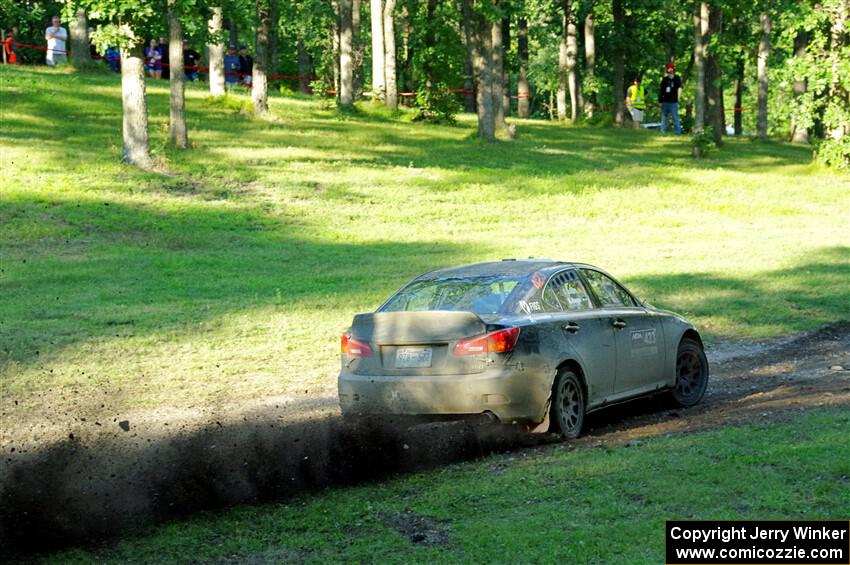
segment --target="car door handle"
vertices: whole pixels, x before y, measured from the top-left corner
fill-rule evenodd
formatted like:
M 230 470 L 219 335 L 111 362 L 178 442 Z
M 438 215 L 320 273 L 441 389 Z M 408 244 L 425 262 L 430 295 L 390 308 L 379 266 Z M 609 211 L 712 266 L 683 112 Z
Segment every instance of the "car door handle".
M 627 325 L 625 321 L 621 319 L 616 319 L 612 321 L 612 324 L 615 328 L 620 329 L 625 328 Z
M 574 322 L 569 323 L 562 326 L 562 329 L 570 333 L 575 333 L 579 331 L 580 330 L 580 326 Z

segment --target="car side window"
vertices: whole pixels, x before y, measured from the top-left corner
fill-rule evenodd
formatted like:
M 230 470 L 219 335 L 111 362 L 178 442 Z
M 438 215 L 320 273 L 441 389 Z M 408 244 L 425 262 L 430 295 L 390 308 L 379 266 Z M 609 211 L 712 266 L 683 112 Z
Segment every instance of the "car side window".
M 594 293 L 601 302 L 603 307 L 620 306 L 633 307 L 638 305 L 631 296 L 618 284 L 606 275 L 594 270 L 583 269 L 582 271 Z
M 550 278 L 543 290 L 542 301 L 547 311 L 576 311 L 592 309 L 592 302 L 587 290 L 575 271 L 570 270 L 557 273 Z

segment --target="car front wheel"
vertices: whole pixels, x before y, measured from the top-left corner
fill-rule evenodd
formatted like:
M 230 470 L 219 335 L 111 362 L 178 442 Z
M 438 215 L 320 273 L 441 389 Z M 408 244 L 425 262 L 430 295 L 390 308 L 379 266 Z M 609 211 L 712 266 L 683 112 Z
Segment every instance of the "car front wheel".
M 701 400 L 707 387 L 709 372 L 708 363 L 703 349 L 698 342 L 686 338 L 680 343 L 677 355 L 676 368 L 676 383 L 672 393 L 673 398 L 680 406 L 687 407 L 695 405 Z
M 586 401 L 583 389 L 577 376 L 571 371 L 562 369 L 557 376 L 552 403 L 551 417 L 558 430 L 564 438 L 577 438 L 582 433 L 586 408 Z

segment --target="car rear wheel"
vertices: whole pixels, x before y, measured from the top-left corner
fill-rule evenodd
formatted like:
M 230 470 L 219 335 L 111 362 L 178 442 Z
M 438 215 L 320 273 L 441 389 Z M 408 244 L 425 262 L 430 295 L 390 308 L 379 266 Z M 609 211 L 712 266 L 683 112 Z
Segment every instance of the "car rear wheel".
M 570 370 L 561 370 L 557 377 L 552 401 L 551 416 L 556 428 L 564 438 L 576 438 L 582 433 L 586 408 L 586 402 L 584 392 L 578 377 Z
M 676 364 L 676 382 L 675 387 L 672 391 L 672 397 L 680 406 L 689 407 L 698 403 L 702 398 L 707 387 L 709 372 L 708 363 L 703 349 L 698 342 L 687 338 L 682 340 L 679 346 Z

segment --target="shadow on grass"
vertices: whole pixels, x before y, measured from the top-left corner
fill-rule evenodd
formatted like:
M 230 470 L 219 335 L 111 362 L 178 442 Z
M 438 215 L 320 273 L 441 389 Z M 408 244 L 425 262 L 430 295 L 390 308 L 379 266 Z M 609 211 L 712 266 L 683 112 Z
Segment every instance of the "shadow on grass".
M 757 277 L 718 276 L 699 273 L 664 275 L 649 275 L 634 277 L 629 281 L 631 286 L 652 297 L 655 304 L 673 309 L 682 314 L 707 319 L 724 319 L 727 327 L 748 327 L 742 334 L 781 335 L 790 320 L 805 321 L 807 329 L 838 321 L 835 313 L 844 312 L 843 320 L 848 318 L 850 301 L 850 246 L 823 247 L 797 264 L 781 269 L 759 273 Z
M 0 244 L 0 292 L 5 298 L 0 304 L 0 367 L 6 362 L 24 363 L 41 359 L 77 342 L 115 335 L 117 326 L 136 335 L 178 329 L 234 311 L 271 305 L 317 307 L 324 300 L 358 306 L 385 296 L 413 275 L 444 265 L 457 263 L 464 252 L 458 245 L 425 241 L 420 243 L 323 241 L 314 227 L 293 216 L 281 221 L 251 208 L 187 206 L 168 211 L 144 205 L 134 206 L 110 201 L 21 199 L 0 201 L 0 224 L 11 238 Z

